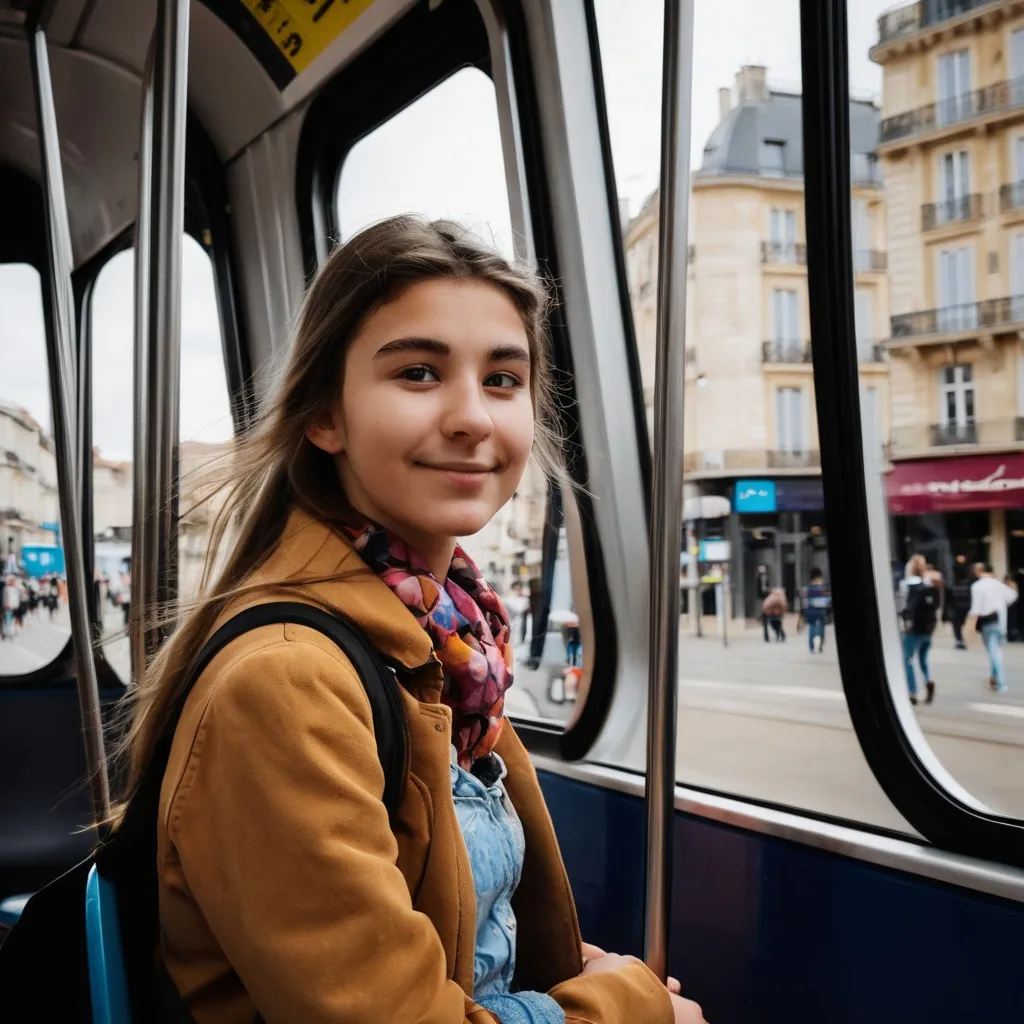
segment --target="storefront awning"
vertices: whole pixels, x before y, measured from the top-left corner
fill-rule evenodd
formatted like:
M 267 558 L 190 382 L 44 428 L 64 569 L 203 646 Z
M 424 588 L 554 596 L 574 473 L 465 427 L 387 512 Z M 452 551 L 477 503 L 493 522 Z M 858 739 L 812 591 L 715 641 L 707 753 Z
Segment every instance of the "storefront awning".
M 894 514 L 907 515 L 1005 508 L 1024 508 L 1024 453 L 897 462 L 887 478 L 887 492 L 890 510 Z

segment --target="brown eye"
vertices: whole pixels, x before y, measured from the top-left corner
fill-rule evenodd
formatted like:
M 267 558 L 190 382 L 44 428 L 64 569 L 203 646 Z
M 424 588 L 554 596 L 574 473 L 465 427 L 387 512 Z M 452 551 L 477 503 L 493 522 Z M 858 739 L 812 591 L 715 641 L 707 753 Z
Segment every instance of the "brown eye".
M 429 367 L 421 365 L 407 368 L 401 371 L 399 375 L 402 379 L 417 383 L 433 383 L 439 380 L 438 375 Z
M 515 375 L 506 371 L 501 371 L 489 375 L 485 380 L 484 384 L 488 387 L 494 387 L 503 389 L 521 387 L 523 382 Z

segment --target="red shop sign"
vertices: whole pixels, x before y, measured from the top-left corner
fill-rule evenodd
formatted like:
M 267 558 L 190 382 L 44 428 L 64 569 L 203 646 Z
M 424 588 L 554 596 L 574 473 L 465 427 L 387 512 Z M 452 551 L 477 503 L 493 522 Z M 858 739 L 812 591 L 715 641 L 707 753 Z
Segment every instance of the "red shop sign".
M 1024 453 L 900 462 L 895 464 L 887 479 L 887 492 L 890 510 L 893 514 L 916 515 L 936 512 L 981 510 L 995 508 L 1024 508 Z

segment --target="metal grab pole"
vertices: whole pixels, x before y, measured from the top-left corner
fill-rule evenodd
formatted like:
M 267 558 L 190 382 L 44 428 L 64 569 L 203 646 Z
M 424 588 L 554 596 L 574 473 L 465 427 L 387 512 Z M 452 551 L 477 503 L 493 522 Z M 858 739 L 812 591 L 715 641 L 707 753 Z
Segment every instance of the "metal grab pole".
M 646 823 L 645 960 L 660 978 L 666 978 L 671 891 L 677 700 L 677 668 L 680 536 L 683 511 L 683 415 L 689 183 L 690 102 L 692 69 L 693 0 L 666 0 L 664 29 L 657 339 L 655 388 L 653 484 L 650 568 L 650 673 L 647 744 Z
M 147 661 L 146 633 L 147 553 L 147 533 L 152 527 L 147 517 L 150 504 L 148 489 L 146 428 L 148 423 L 146 396 L 148 377 L 149 272 L 150 230 L 153 140 L 153 50 L 150 46 L 143 77 L 138 162 L 138 207 L 135 244 L 134 349 L 133 374 L 134 391 L 133 406 L 133 497 L 130 580 L 130 617 L 129 626 L 131 678 L 136 685 L 143 680 Z
M 159 0 L 152 49 L 152 93 L 143 100 L 143 133 L 150 114 L 150 145 L 140 149 L 140 163 L 147 158 L 152 165 L 148 188 L 140 186 L 139 226 L 136 305 L 139 318 L 136 337 L 137 379 L 144 379 L 143 393 L 137 400 L 142 414 L 137 441 L 144 454 L 143 470 L 147 479 L 136 512 L 141 533 L 138 557 L 133 554 L 133 572 L 141 568 L 137 622 L 143 642 L 136 644 L 133 669 L 159 644 L 162 632 L 157 622 L 144 620 L 151 609 L 169 610 L 176 596 L 177 528 L 176 490 L 180 372 L 182 240 L 184 224 L 185 147 L 189 18 L 189 0 Z
M 56 380 L 51 373 L 51 399 L 63 541 L 66 554 L 66 572 L 77 685 L 94 824 L 98 825 L 110 812 L 110 795 L 91 633 L 80 509 L 81 483 L 85 469 L 79 466 L 77 363 L 75 341 L 75 321 L 71 280 L 72 252 L 60 153 L 60 147 L 45 32 L 37 26 L 28 32 L 40 139 L 40 151 L 44 182 L 44 205 L 49 244 L 47 272 L 54 338 Z

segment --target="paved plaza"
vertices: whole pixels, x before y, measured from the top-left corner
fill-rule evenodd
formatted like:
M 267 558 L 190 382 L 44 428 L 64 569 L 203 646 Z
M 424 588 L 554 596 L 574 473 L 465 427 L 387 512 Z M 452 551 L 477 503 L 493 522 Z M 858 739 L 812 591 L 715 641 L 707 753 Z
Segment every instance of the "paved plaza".
M 824 654 L 810 654 L 804 633 L 796 633 L 792 619 L 787 625 L 788 642 L 764 644 L 760 625 L 731 623 L 727 647 L 715 633 L 713 621 L 705 624 L 704 637 L 691 636 L 688 622 L 681 621 L 678 778 L 687 783 L 902 830 L 910 828 L 889 803 L 868 768 L 849 721 L 831 629 Z M 932 648 L 932 673 L 938 687 L 934 705 L 919 704 L 911 713 L 941 765 L 977 800 L 1000 811 L 1024 817 L 1024 644 L 1008 644 L 1004 650 L 1010 693 L 996 696 L 987 687 L 987 657 L 976 634 L 967 651 L 956 651 L 947 626 L 939 626 Z M 0 644 L 0 675 L 20 674 L 45 666 L 63 646 L 70 631 L 65 607 L 51 624 L 45 610 L 28 622 L 18 639 Z M 509 713 L 567 720 L 573 705 L 550 700 L 561 695 L 550 687 L 550 677 L 560 673 L 557 664 L 527 671 L 520 650 L 516 682 L 508 698 Z M 127 640 L 117 638 L 104 645 L 107 659 L 124 679 L 128 664 Z M 104 622 L 109 635 L 122 630 L 121 612 L 111 607 Z M 895 656 L 896 693 L 906 699 L 899 652 Z

